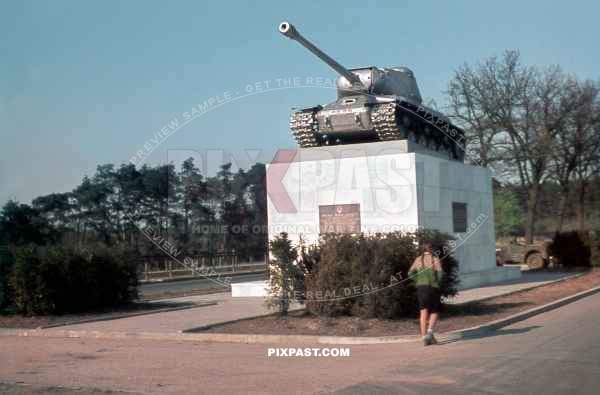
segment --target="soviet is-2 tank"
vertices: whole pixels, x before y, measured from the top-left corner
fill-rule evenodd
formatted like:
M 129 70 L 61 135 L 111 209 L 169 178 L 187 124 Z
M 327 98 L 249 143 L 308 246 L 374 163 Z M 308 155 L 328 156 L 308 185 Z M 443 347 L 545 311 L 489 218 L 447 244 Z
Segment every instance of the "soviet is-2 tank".
M 432 150 L 447 152 L 450 158 L 463 161 L 466 143 L 463 130 L 452 124 L 448 118 L 438 112 L 423 105 L 421 95 L 413 72 L 407 67 L 378 68 L 373 66 L 347 69 L 323 52 L 300 34 L 292 24 L 286 21 L 280 23 L 279 30 L 282 34 L 298 42 L 326 63 L 340 75 L 336 80 L 337 100 L 323 106 L 319 105 L 294 111 L 291 116 L 290 127 L 299 146 L 304 148 L 324 145 L 408 139 Z

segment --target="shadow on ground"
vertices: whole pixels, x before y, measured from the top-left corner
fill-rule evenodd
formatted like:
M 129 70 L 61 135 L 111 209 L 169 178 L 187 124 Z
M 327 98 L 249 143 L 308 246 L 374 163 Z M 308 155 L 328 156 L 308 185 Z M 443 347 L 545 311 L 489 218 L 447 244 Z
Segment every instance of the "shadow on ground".
M 482 302 L 475 301 L 459 305 L 444 305 L 444 316 L 448 317 L 459 316 L 478 316 L 490 314 L 495 314 L 505 312 L 503 311 L 535 305 L 531 302 L 508 302 L 504 303 Z
M 521 328 L 507 329 L 496 329 L 498 330 L 485 329 L 469 331 L 462 333 L 457 337 L 439 341 L 437 345 L 442 345 L 456 342 L 466 340 L 472 340 L 491 337 L 509 335 L 513 335 L 526 333 L 542 327 L 538 325 L 533 325 L 535 326 L 530 326 Z

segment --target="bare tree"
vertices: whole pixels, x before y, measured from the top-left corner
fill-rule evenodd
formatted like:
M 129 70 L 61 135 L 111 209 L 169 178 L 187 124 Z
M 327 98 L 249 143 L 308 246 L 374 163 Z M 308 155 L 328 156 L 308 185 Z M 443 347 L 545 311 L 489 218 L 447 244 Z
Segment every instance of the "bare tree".
M 526 236 L 528 242 L 532 242 L 534 233 L 537 210 L 541 186 L 550 173 L 549 169 L 556 137 L 569 115 L 576 107 L 570 95 L 573 91 L 574 79 L 564 73 L 557 66 L 542 70 L 521 64 L 519 52 L 507 51 L 500 59 L 493 57 L 474 68 L 464 66 L 456 72 L 449 86 L 449 92 L 452 115 L 464 128 L 479 154 L 483 165 L 509 170 L 503 177 L 518 180 L 528 193 L 527 203 Z
M 571 99 L 576 105 L 575 109 L 568 116 L 557 136 L 551 165 L 552 176 L 560 187 L 561 194 L 560 201 L 559 221 L 557 227 L 557 232 L 562 230 L 574 182 L 577 182 L 577 213 L 579 230 L 583 231 L 585 227 L 584 210 L 585 197 L 590 178 L 594 173 L 594 166 L 597 166 L 600 147 L 600 135 L 598 131 L 598 115 L 599 107 L 598 100 L 599 94 L 598 85 L 590 81 L 577 82 L 571 94 Z
M 464 65 L 455 72 L 454 78 L 450 81 L 447 93 L 450 99 L 450 116 L 464 128 L 469 144 L 469 148 L 478 156 L 480 165 L 487 167 L 495 165 L 498 155 L 495 140 L 499 133 L 492 125 L 489 115 L 489 107 L 484 78 L 483 68 L 474 71 L 469 65 Z
M 574 171 L 576 187 L 577 202 L 576 207 L 578 230 L 583 233 L 586 229 L 585 218 L 585 201 L 591 178 L 597 175 L 600 168 L 600 108 L 599 85 L 591 82 L 587 81 L 580 86 L 580 101 L 574 119 L 574 127 L 573 150 L 576 155 L 576 163 Z

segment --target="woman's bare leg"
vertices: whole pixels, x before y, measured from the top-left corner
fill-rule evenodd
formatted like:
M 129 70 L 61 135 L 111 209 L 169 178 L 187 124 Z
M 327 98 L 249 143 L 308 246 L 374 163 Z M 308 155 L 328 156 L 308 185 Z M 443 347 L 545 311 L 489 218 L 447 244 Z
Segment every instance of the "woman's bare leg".
M 433 312 L 430 314 L 429 321 L 429 331 L 433 332 L 435 328 L 435 326 L 438 320 L 438 314 L 437 312 Z
M 423 338 L 426 334 L 428 315 L 429 317 L 428 310 L 426 309 L 421 309 L 420 312 L 420 333 Z

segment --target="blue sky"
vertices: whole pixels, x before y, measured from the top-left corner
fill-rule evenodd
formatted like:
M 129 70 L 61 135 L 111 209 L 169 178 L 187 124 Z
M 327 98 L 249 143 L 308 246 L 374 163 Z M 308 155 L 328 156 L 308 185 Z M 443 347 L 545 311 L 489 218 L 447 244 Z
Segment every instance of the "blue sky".
M 276 30 L 278 22 L 287 18 L 307 37 L 347 67 L 407 65 L 414 70 L 423 96 L 444 105 L 444 91 L 454 70 L 465 62 L 473 63 L 508 49 L 519 49 L 526 64 L 543 65 L 559 64 L 567 71 L 584 78 L 599 79 L 600 52 L 596 41 L 600 34 L 597 21 L 600 5 L 596 2 L 506 1 L 498 2 L 476 1 L 376 1 L 205 1 L 24 1 L 4 2 L 0 12 L 0 118 L 2 125 L 0 149 L 0 204 L 10 197 L 26 202 L 39 195 L 70 190 L 102 163 L 125 163 L 166 125 L 175 119 L 183 123 L 183 113 L 211 98 L 245 93 L 247 85 L 284 78 L 336 78 L 336 74 L 299 45 L 281 36 Z M 277 149 L 296 147 L 287 128 L 291 106 L 324 104 L 336 98 L 334 89 L 299 88 L 268 91 L 231 101 L 198 117 L 173 133 L 148 156 L 145 163 L 163 163 L 176 156 L 168 155 L 169 150 L 196 150 L 206 156 L 206 150 L 224 149 L 244 166 L 247 149 L 261 150 L 258 160 L 269 161 Z M 222 161 L 211 159 L 209 165 L 216 166 Z

